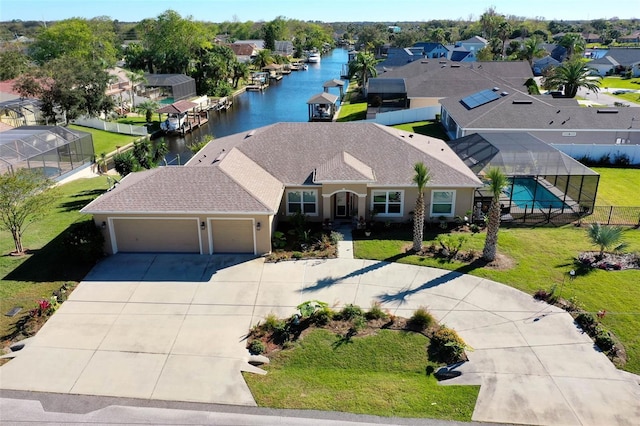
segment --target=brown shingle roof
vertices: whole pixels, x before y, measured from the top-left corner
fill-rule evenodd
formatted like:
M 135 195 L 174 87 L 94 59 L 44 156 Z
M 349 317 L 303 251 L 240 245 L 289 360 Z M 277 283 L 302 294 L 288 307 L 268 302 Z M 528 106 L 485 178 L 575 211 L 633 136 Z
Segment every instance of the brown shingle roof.
M 181 100 L 166 106 L 157 110 L 158 113 L 175 114 L 183 113 L 192 109 L 193 109 L 199 105 L 196 103 L 184 100 Z
M 363 163 L 353 156 L 346 152 L 342 151 L 328 161 L 316 168 L 314 172 L 313 183 L 340 182 L 375 182 L 375 178 L 372 168 Z

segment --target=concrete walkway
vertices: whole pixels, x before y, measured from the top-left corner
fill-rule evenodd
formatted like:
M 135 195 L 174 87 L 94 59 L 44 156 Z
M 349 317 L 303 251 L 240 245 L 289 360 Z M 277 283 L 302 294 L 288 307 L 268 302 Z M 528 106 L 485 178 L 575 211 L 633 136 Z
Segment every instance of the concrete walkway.
M 409 316 L 418 307 L 425 306 L 441 321 L 456 329 L 474 350 L 468 353 L 470 361 L 458 367 L 462 375 L 442 384 L 478 384 L 482 386 L 472 419 L 477 421 L 553 425 L 633 425 L 640 416 L 640 378 L 617 370 L 576 326 L 568 314 L 509 287 L 477 277 L 430 268 L 356 259 L 312 260 L 264 264 L 263 259 L 250 259 L 239 256 L 119 255 L 101 261 L 34 339 L 15 359 L 0 368 L 0 388 L 33 391 L 244 405 L 255 405 L 240 371 L 261 372 L 248 364 L 244 338 L 248 329 L 270 313 L 285 317 L 293 314 L 298 303 L 315 298 L 337 306 L 352 302 L 366 308 L 375 300 L 400 316 Z

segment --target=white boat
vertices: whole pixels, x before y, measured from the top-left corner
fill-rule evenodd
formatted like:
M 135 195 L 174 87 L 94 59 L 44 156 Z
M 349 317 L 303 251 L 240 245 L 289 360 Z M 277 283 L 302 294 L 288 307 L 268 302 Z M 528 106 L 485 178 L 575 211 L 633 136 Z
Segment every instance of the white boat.
M 160 126 L 163 131 L 168 133 L 173 132 L 179 131 L 186 123 L 187 113 L 182 114 L 169 114 L 166 120 L 160 123 Z
M 304 64 L 302 67 L 302 68 L 304 71 L 308 70 L 308 65 Z
M 318 63 L 321 61 L 321 57 L 319 53 L 313 52 L 308 55 L 307 60 L 308 63 Z

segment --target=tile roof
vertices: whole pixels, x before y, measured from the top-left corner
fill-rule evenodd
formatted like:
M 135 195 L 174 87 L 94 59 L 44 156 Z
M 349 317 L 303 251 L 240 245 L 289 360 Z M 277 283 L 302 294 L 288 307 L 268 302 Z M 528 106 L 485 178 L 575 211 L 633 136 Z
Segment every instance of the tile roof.
M 441 105 L 461 128 L 473 131 L 480 129 L 538 129 L 570 131 L 575 130 L 601 130 L 640 129 L 640 111 L 635 108 L 590 108 L 580 107 L 574 99 L 558 98 L 553 98 L 547 95 L 532 96 L 513 88 L 504 87 L 509 94 L 497 100 L 470 110 L 461 103 L 462 96 L 440 100 Z M 606 111 L 617 111 L 614 113 L 602 113 Z
M 405 80 L 408 98 L 426 97 L 443 98 L 479 91 L 488 88 L 507 85 L 516 87 L 523 86 L 526 80 L 533 77 L 532 70 L 527 61 L 487 61 L 467 63 L 456 62 L 443 59 L 422 59 L 399 68 L 379 75 L 377 79 L 388 79 L 399 78 Z
M 336 95 L 330 93 L 324 92 L 322 92 L 311 97 L 307 102 L 307 104 L 335 104 L 339 97 Z
M 224 148 L 226 152 L 236 147 L 286 186 L 313 184 L 313 171 L 333 159 L 343 151 L 372 169 L 378 185 L 384 186 L 401 185 L 413 185 L 413 165 L 422 160 L 431 171 L 433 176 L 430 185 L 459 186 L 475 187 L 478 183 L 477 178 L 448 147 L 442 140 L 410 133 L 376 124 L 359 122 L 355 123 L 280 123 L 256 129 L 249 132 L 216 139 L 204 148 L 187 165 L 206 166 L 210 161 L 197 161 L 203 158 L 215 158 Z
M 277 210 L 266 206 L 261 200 L 217 167 L 187 167 L 167 166 L 130 174 L 120 181 L 114 189 L 100 196 L 80 211 L 84 213 L 156 213 L 237 213 L 250 212 L 267 214 Z
M 326 162 L 316 168 L 314 172 L 313 183 L 342 182 L 375 182 L 374 172 L 370 167 L 348 153 L 344 151 L 342 151 Z

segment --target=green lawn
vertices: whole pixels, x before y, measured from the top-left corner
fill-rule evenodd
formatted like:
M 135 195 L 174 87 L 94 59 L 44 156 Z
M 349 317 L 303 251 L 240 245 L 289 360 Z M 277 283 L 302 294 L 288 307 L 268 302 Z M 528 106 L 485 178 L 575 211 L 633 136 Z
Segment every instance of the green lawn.
M 97 157 L 99 157 L 101 153 L 109 153 L 115 150 L 119 146 L 124 146 L 138 139 L 138 136 L 133 136 L 120 134 L 74 125 L 69 125 L 69 128 L 91 133 L 93 138 L 94 147 L 94 151 Z
M 326 410 L 385 416 L 410 417 L 424 417 L 464 421 L 470 421 L 479 389 L 477 386 L 439 386 L 435 378 L 426 374 L 428 363 L 425 348 L 429 340 L 421 334 L 382 330 L 375 336 L 357 337 L 345 342 L 327 330 L 315 330 L 295 345 L 294 349 L 280 352 L 272 358 L 270 364 L 263 367 L 269 374 L 262 376 L 245 372 L 244 376 L 259 406 L 278 408 Z
M 590 167 L 595 171 L 601 175 L 596 201 L 596 205 L 636 206 L 640 206 L 640 198 L 637 190 L 629 190 L 640 188 L 640 169 L 607 168 L 601 167 Z
M 422 122 L 407 123 L 393 126 L 394 127 L 406 131 L 424 135 L 448 141 L 449 139 L 442 126 L 439 122 L 431 121 L 420 121 Z
M 603 77 L 600 81 L 600 87 L 605 88 L 636 89 L 640 91 L 640 78 L 624 79 L 617 77 Z
M 0 231 L 0 309 L 0 337 L 4 340 L 11 332 L 14 324 L 33 307 L 38 299 L 47 298 L 65 282 L 76 282 L 82 279 L 91 267 L 76 264 L 73 257 L 68 255 L 62 243 L 62 234 L 69 225 L 75 222 L 89 219 L 89 216 L 80 214 L 78 210 L 107 189 L 106 176 L 97 178 L 76 180 L 60 187 L 60 195 L 53 211 L 41 220 L 30 225 L 24 233 L 23 244 L 32 253 L 22 257 L 14 257 L 6 255 L 14 249 L 12 236 L 7 231 Z M 11 318 L 3 315 L 14 306 L 21 306 L 24 310 L 17 316 Z
M 574 260 L 580 251 L 593 250 L 586 236 L 586 228 L 576 228 L 572 224 L 557 228 L 501 228 L 499 236 L 499 252 L 513 258 L 515 266 L 507 270 L 496 270 L 485 268 L 478 268 L 458 262 L 448 262 L 404 254 L 404 250 L 413 239 L 410 231 L 373 235 L 368 239 L 354 241 L 354 255 L 359 258 L 395 261 L 405 263 L 435 267 L 467 273 L 497 281 L 531 294 L 540 289 L 548 289 L 555 284 L 560 285 L 567 276 L 568 271 L 577 268 Z M 605 308 L 609 313 L 603 320 L 603 324 L 620 338 L 628 352 L 629 360 L 624 369 L 640 374 L 640 317 L 638 313 L 638 301 L 640 297 L 640 270 L 633 270 L 609 272 L 600 270 L 584 271 L 578 268 L 579 275 L 571 282 L 564 282 L 563 298 L 575 297 L 588 311 L 595 312 Z M 640 231 L 629 228 L 624 233 L 625 242 L 629 243 L 628 251 L 640 253 Z M 485 234 L 469 234 L 469 239 L 463 249 L 482 250 Z M 437 230 L 433 228 L 425 233 L 426 244 L 435 239 Z
M 367 106 L 367 102 L 359 102 L 357 103 L 348 103 L 341 105 L 339 117 L 337 119 L 338 122 L 345 122 L 362 120 L 366 119 Z

